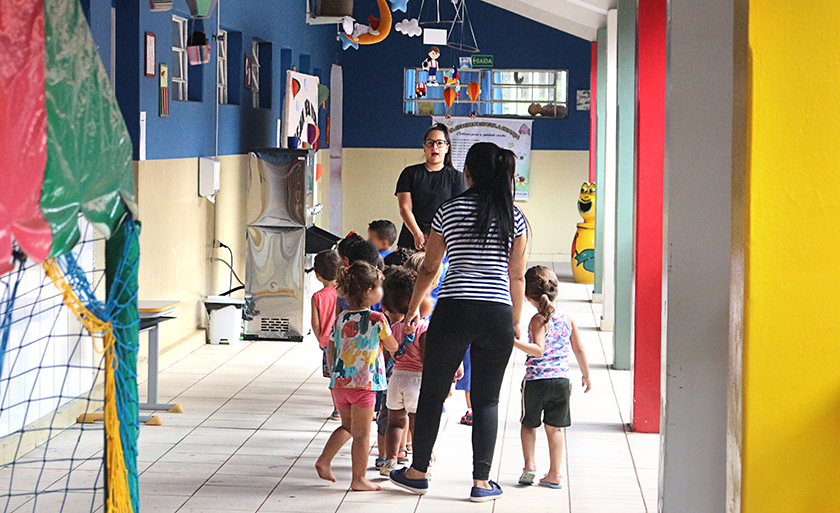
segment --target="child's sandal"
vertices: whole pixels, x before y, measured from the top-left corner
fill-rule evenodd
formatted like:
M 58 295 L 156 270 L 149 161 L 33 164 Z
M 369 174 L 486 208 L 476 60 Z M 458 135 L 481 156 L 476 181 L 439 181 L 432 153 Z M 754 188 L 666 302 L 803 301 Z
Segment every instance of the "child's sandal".
M 381 469 L 384 464 L 387 460 L 386 458 L 376 458 L 375 463 L 375 468 L 380 469 Z
M 533 485 L 536 475 L 534 471 L 524 470 L 518 481 L 518 485 L 528 486 Z
M 401 447 L 398 452 L 398 463 L 404 463 L 408 462 L 408 456 L 407 458 L 408 453 L 406 447 Z

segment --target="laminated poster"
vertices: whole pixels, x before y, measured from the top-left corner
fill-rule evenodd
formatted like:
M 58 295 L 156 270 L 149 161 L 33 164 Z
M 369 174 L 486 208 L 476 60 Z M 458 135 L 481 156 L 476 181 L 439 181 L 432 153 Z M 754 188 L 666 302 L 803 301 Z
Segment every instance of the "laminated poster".
M 449 128 L 452 144 L 452 158 L 454 167 L 462 172 L 467 153 L 471 146 L 478 142 L 492 142 L 503 148 L 513 151 L 517 159 L 515 181 L 515 201 L 528 201 L 530 188 L 530 164 L 532 120 L 516 119 L 486 118 L 453 117 L 448 118 L 435 116 L 432 123 L 442 123 Z

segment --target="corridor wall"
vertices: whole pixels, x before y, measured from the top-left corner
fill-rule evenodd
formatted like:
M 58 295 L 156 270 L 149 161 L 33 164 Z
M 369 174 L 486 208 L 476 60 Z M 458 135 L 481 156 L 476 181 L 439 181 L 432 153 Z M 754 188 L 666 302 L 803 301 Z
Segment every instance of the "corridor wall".
M 749 88 L 748 93 L 746 229 L 743 378 L 743 475 L 741 495 L 743 513 L 773 512 L 804 513 L 840 511 L 840 365 L 840 347 L 836 327 L 840 312 L 840 229 L 840 146 L 840 107 L 837 102 L 840 55 L 835 51 L 840 42 L 837 24 L 840 19 L 840 4 L 833 0 L 815 0 L 805 10 L 802 3 L 791 0 L 749 1 Z M 803 100 L 780 116 L 780 104 Z
M 559 120 L 535 119 L 533 127 L 531 181 L 531 201 L 517 203 L 528 217 L 534 231 L 531 259 L 569 261 L 576 223 L 583 221 L 578 214 L 576 204 L 581 184 L 588 179 L 590 112 L 575 110 L 576 91 L 589 89 L 591 66 L 591 42 L 576 37 L 483 2 L 469 3 L 469 15 L 482 54 L 493 54 L 495 68 L 542 69 L 569 69 L 569 118 Z M 427 55 L 428 49 L 418 37 L 412 38 L 393 31 L 382 43 L 344 52 L 344 137 L 343 141 L 344 231 L 365 231 L 369 221 L 381 218 L 391 219 L 399 226 L 401 222 L 394 193 L 398 176 L 405 166 L 422 162 L 422 135 L 431 122 L 428 116 L 403 116 L 402 91 L 405 67 L 418 67 Z M 456 64 L 458 57 L 466 54 L 441 46 L 442 56 L 439 60 L 443 70 Z M 366 19 L 367 15 L 357 4 L 359 19 Z

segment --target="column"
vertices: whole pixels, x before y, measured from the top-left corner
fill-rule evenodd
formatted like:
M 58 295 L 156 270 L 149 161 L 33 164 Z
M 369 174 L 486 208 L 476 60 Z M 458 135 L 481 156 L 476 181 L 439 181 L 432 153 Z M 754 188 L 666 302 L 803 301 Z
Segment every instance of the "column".
M 599 186 L 603 191 L 603 209 L 604 215 L 603 234 L 603 311 L 600 326 L 601 331 L 612 331 L 614 325 L 615 303 L 615 243 L 616 179 L 617 161 L 616 157 L 617 147 L 617 57 L 618 53 L 617 40 L 617 11 L 613 9 L 608 11 L 607 24 L 607 71 L 606 98 L 605 169 L 603 186 Z
M 726 510 L 727 438 L 727 386 L 729 370 L 730 231 L 733 117 L 733 22 L 735 0 L 669 0 L 665 151 L 664 253 L 665 283 L 663 402 L 659 512 L 718 513 Z
M 662 288 L 662 235 L 665 111 L 665 102 L 667 22 L 667 0 L 639 0 L 638 19 L 638 118 L 636 182 L 634 347 L 632 427 L 634 431 L 653 433 L 659 432 L 660 409 Z
M 596 191 L 596 220 L 595 265 L 593 298 L 594 302 L 603 302 L 604 246 L 604 222 L 605 218 L 604 197 L 604 189 L 606 138 L 606 115 L 607 109 L 606 105 L 607 81 L 607 28 L 602 28 L 597 31 L 597 46 L 598 50 L 597 61 L 598 66 L 597 75 L 597 87 L 600 94 L 600 99 L 597 103 L 597 128 Z
M 633 310 L 633 239 L 635 154 L 636 108 L 636 0 L 618 0 L 618 70 L 617 81 L 618 103 L 618 127 L 616 199 L 615 220 L 615 283 L 614 368 L 621 370 L 630 370 L 633 330 L 632 314 Z

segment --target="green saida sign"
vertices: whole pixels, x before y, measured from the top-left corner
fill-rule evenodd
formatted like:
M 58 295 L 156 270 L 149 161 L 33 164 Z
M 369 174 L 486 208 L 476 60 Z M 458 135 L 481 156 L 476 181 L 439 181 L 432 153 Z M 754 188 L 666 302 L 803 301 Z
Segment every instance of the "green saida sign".
M 471 55 L 471 61 L 472 67 L 493 67 L 493 55 Z

